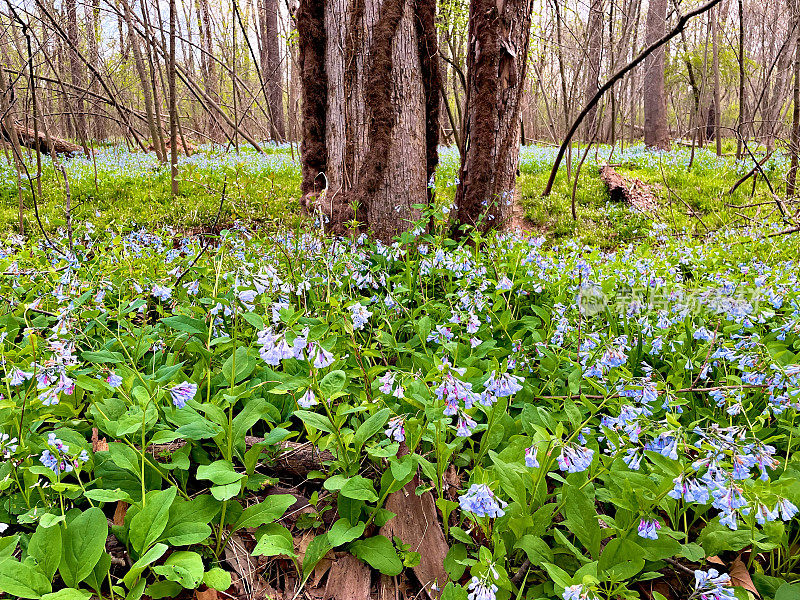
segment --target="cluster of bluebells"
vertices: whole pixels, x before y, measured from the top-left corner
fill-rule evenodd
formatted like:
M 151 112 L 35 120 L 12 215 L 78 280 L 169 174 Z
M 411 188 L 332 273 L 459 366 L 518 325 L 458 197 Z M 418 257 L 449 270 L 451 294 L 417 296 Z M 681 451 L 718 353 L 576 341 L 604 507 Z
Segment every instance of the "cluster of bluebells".
M 40 461 L 42 465 L 52 470 L 57 474 L 63 474 L 71 472 L 90 459 L 86 449 L 75 455 L 70 454 L 69 447 L 53 432 L 49 432 L 47 440 L 47 448 L 43 450 L 40 457 Z
M 721 574 L 715 569 L 712 568 L 707 571 L 697 570 L 694 571 L 694 590 L 689 600 L 735 600 L 736 596 L 732 585 L 730 576 L 727 574 Z
M 477 517 L 483 517 L 496 518 L 504 516 L 507 503 L 496 497 L 494 493 L 488 485 L 484 484 L 472 484 L 468 490 L 464 494 L 459 497 L 459 503 L 462 510 L 473 514 Z
M 197 392 L 198 388 L 197 384 L 185 381 L 174 386 L 169 390 L 171 397 L 174 406 L 180 409 L 185 407 L 188 401 L 193 400 Z

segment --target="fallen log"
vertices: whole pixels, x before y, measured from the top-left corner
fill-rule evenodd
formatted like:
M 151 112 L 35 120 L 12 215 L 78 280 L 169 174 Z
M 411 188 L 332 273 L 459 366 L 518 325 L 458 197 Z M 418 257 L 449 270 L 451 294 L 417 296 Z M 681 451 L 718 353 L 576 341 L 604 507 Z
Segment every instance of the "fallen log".
M 656 212 L 658 203 L 649 186 L 637 179 L 633 179 L 630 183 L 618 173 L 615 169 L 608 165 L 605 165 L 600 168 L 600 177 L 607 187 L 611 200 L 617 202 L 625 202 L 641 212 L 647 213 Z
M 49 142 L 46 135 L 41 130 L 38 134 L 38 146 L 41 152 L 46 154 L 50 154 L 54 152 L 58 154 L 64 154 L 83 153 L 83 149 L 81 146 L 65 140 L 51 136 Z M 32 149 L 36 149 L 37 143 L 37 137 L 32 130 L 15 123 L 13 128 L 21 145 Z M 3 123 L 0 127 L 0 131 L 4 140 L 11 142 L 11 135 L 7 128 L 7 124 Z

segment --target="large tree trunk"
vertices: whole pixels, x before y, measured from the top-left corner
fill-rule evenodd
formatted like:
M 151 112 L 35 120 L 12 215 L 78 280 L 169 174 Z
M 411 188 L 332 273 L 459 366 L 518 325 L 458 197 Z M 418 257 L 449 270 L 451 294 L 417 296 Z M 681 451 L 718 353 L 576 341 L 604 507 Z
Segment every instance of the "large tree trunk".
M 643 92 L 645 122 L 644 127 L 644 140 L 646 146 L 668 150 L 670 142 L 667 121 L 665 90 L 665 47 L 661 46 L 646 58 L 645 62 Z M 646 34 L 645 45 L 648 46 L 666 34 L 665 25 L 667 6 L 667 0 L 650 0 L 646 20 Z
M 602 53 L 604 0 L 591 0 L 587 28 L 587 47 L 588 63 L 587 78 L 584 99 L 584 104 L 588 104 L 592 97 L 597 91 L 599 84 Z M 598 135 L 599 127 L 598 106 L 594 106 L 586 117 L 586 140 L 591 142 Z
M 530 0 L 509 0 L 503 4 L 490 0 L 473 0 L 470 5 L 467 97 L 459 185 L 456 192 L 457 225 L 472 227 L 485 231 L 503 224 L 511 217 L 519 155 L 521 94 L 525 83 L 532 5 Z
M 790 143 L 790 151 L 791 159 L 789 171 L 787 175 L 787 179 L 786 194 L 788 199 L 796 195 L 798 163 L 800 152 L 800 32 L 795 31 L 795 46 L 794 51 L 793 74 L 794 79 L 792 97 L 793 101 L 792 114 L 792 125 Z M 800 0 L 795 0 L 793 8 L 795 23 L 800 17 Z
M 281 142 L 286 138 L 283 104 L 282 71 L 280 62 L 277 17 L 277 0 L 258 0 L 258 11 L 261 42 L 260 49 L 260 66 L 266 88 L 264 92 L 268 102 L 270 121 L 270 134 L 272 139 Z
M 99 73 L 100 69 L 99 39 L 101 39 L 102 33 L 100 29 L 100 4 L 99 0 L 92 0 L 91 5 L 87 4 L 86 8 L 87 18 L 87 37 L 89 44 L 89 58 L 95 68 Z M 92 134 L 95 139 L 100 140 L 107 138 L 105 117 L 103 113 L 102 104 L 96 100 L 92 100 L 93 124 Z M 95 95 L 99 93 L 100 89 L 97 81 L 93 79 L 89 88 Z
M 304 106 L 303 143 L 303 192 L 306 199 L 319 191 L 323 171 L 327 179 L 327 191 L 317 204 L 325 218 L 327 231 L 340 236 L 358 229 L 369 232 L 385 242 L 410 227 L 421 215 L 414 205 L 427 203 L 427 184 L 437 160 L 439 96 L 438 68 L 436 62 L 436 37 L 432 0 L 327 0 L 320 19 L 320 0 L 302 0 L 298 14 Z M 320 49 L 318 30 L 324 30 L 324 66 L 320 64 Z M 319 87 L 315 75 L 323 75 L 326 92 L 314 96 Z

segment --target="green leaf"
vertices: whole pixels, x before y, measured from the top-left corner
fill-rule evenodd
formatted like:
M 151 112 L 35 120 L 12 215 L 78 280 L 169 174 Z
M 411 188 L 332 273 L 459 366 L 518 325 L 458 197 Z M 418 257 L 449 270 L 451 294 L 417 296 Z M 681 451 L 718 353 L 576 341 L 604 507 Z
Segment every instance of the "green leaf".
M 184 315 L 174 315 L 161 320 L 164 324 L 173 329 L 184 332 L 203 336 L 207 335 L 207 327 L 204 321 Z
M 293 413 L 306 424 L 319 430 L 328 433 L 333 433 L 333 426 L 327 416 L 304 410 L 297 410 Z
M 54 527 L 46 528 L 40 524 L 30 539 L 28 546 L 28 555 L 34 559 L 42 572 L 48 580 L 52 580 L 58 568 L 61 559 L 62 547 L 62 529 L 59 527 Z
M 360 522 L 353 526 L 346 518 L 340 518 L 332 526 L 328 533 L 328 538 L 331 544 L 334 548 L 350 542 L 357 539 L 363 534 L 365 527 L 364 522 Z
M 382 409 L 371 416 L 362 423 L 355 432 L 354 440 L 358 449 L 360 449 L 366 441 L 382 429 L 392 412 L 388 409 Z
M 261 529 L 262 533 L 258 539 L 256 546 L 252 553 L 253 556 L 276 556 L 281 555 L 291 557 L 296 557 L 292 535 L 285 527 L 275 523 L 271 523 Z
M 120 363 L 124 361 L 124 358 L 122 354 L 117 352 L 113 352 L 106 349 L 104 349 L 97 351 L 88 351 L 82 352 L 81 356 L 84 361 L 97 364 L 112 363 Z
M 131 567 L 125 575 L 122 582 L 130 589 L 147 567 L 162 557 L 168 549 L 168 545 L 161 543 L 157 543 L 151 548 L 135 563 Z
M 222 367 L 222 374 L 230 384 L 233 376 L 234 361 L 236 372 L 234 384 L 239 383 L 251 374 L 257 365 L 255 358 L 249 355 L 247 347 L 238 347 L 236 351 L 229 356 Z
M 52 591 L 50 580 L 37 568 L 28 563 L 22 563 L 10 557 L 0 558 L 0 591 L 14 598 L 37 599 Z
M 108 553 L 104 553 L 90 574 L 83 581 L 100 595 L 101 588 L 110 570 L 112 560 L 110 555 Z
M 378 498 L 373 485 L 372 481 L 361 476 L 357 475 L 347 480 L 347 481 L 341 489 L 339 493 L 344 496 L 352 499 L 370 502 L 376 502 Z
M 345 372 L 341 370 L 334 370 L 325 375 L 319 384 L 320 391 L 324 399 L 328 399 L 336 393 L 341 391 L 345 386 L 347 381 L 347 377 Z
M 66 588 L 56 592 L 43 595 L 41 600 L 89 600 L 91 597 L 91 593 L 73 588 Z
M 154 600 L 159 600 L 163 598 L 173 598 L 179 595 L 184 588 L 178 583 L 166 580 L 160 580 L 150 585 L 145 589 L 145 593 Z
M 640 572 L 645 564 L 644 558 L 645 554 L 643 550 L 638 544 L 626 539 L 614 538 L 607 543 L 600 557 L 598 564 L 598 571 L 606 575 L 608 579 L 613 579 L 618 582 L 632 578 Z
M 591 554 L 593 558 L 597 559 L 600 550 L 601 534 L 594 499 L 576 485 L 566 484 L 564 488 L 566 523 L 568 529 L 573 532 Z
M 463 544 L 459 543 L 452 546 L 448 552 L 443 562 L 444 569 L 451 580 L 457 581 L 461 579 L 466 569 L 466 565 L 462 563 L 467 557 L 467 547 Z
M 209 524 L 220 511 L 221 503 L 209 495 L 205 494 L 197 497 L 190 501 L 177 498 L 173 501 L 169 514 L 167 526 L 160 536 L 159 541 L 166 541 L 173 546 L 186 546 L 203 542 L 211 535 L 212 531 Z
M 130 544 L 137 553 L 141 554 L 151 547 L 161 535 L 168 523 L 168 517 L 171 506 L 177 492 L 177 488 L 171 487 L 165 490 L 147 493 L 145 507 L 132 518 L 130 524 Z
M 265 500 L 258 504 L 251 506 L 244 510 L 232 527 L 232 532 L 244 528 L 257 528 L 264 524 L 273 522 L 283 516 L 287 509 L 297 501 L 293 495 L 286 494 L 268 496 Z
M 539 537 L 529 534 L 523 536 L 517 543 L 515 547 L 523 550 L 531 563 L 536 566 L 541 566 L 545 563 L 551 563 L 553 560 L 553 553 L 547 544 Z
M 214 498 L 221 502 L 229 500 L 238 495 L 241 489 L 241 483 L 237 482 L 229 484 L 210 487 L 211 494 Z
M 246 474 L 237 472 L 231 462 L 223 460 L 219 460 L 207 465 L 202 465 L 197 468 L 197 478 L 208 480 L 217 485 L 226 485 L 237 482 L 244 478 Z
M 61 559 L 58 570 L 67 587 L 75 587 L 91 573 L 105 551 L 106 539 L 108 535 L 108 525 L 106 516 L 100 508 L 94 507 L 85 511 L 76 517 L 68 524 L 63 536 Z
M 542 566 L 543 566 L 554 583 L 560 587 L 565 588 L 572 585 L 572 579 L 564 570 L 552 563 L 543 563 Z
M 194 589 L 198 587 L 203 580 L 204 570 L 203 562 L 201 557 L 198 553 L 190 551 L 178 551 L 172 553 L 163 564 L 153 568 L 154 572 L 165 577 L 167 580 L 174 581 L 181 584 L 185 589 Z
M 87 490 L 84 494 L 85 497 L 91 500 L 104 503 L 115 502 L 122 500 L 128 501 L 130 504 L 130 496 L 125 492 L 118 488 L 114 490 L 100 489 L 95 489 Z
M 775 596 L 775 600 L 796 600 L 800 595 L 800 584 L 793 584 L 785 583 L 777 590 Z
M 395 576 L 401 573 L 403 569 L 403 565 L 391 541 L 383 535 L 378 535 L 373 537 L 357 541 L 352 543 L 350 548 L 352 553 L 358 558 L 366 562 L 375 569 L 388 576 Z
M 140 475 L 140 467 L 141 463 L 139 454 L 132 448 L 125 444 L 117 442 L 112 442 L 108 444 L 108 451 L 113 462 L 118 467 L 123 468 L 135 474 Z
M 302 567 L 304 579 L 307 578 L 317 564 L 332 548 L 328 538 L 326 534 L 321 534 L 312 539 L 307 548 L 305 554 Z
M 229 589 L 232 584 L 232 578 L 230 573 L 219 567 L 214 567 L 204 574 L 203 583 L 208 587 L 220 591 L 225 591 Z

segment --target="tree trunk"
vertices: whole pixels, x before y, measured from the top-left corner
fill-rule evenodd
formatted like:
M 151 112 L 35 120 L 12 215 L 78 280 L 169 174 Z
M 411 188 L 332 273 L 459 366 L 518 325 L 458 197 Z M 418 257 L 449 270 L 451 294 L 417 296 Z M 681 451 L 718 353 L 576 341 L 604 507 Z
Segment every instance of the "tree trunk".
M 743 139 L 745 135 L 744 127 L 746 118 L 745 77 L 745 44 L 744 21 L 744 13 L 743 0 L 738 0 L 739 26 L 739 36 L 738 40 L 739 44 L 738 60 L 739 76 L 739 112 L 737 134 L 737 145 L 736 158 L 740 159 L 742 155 L 743 145 Z
M 100 71 L 99 41 L 102 35 L 100 28 L 100 4 L 99 0 L 92 0 L 90 5 L 86 5 L 87 19 L 87 38 L 89 42 L 89 58 L 96 70 Z M 106 135 L 106 123 L 101 104 L 95 100 L 92 102 L 93 122 L 92 134 L 95 139 L 100 140 L 105 139 Z M 95 94 L 99 93 L 99 86 L 98 82 L 93 80 L 89 90 Z
M 270 134 L 272 139 L 279 142 L 284 141 L 286 137 L 283 104 L 282 71 L 280 62 L 277 17 L 277 0 L 258 0 L 258 10 L 261 42 L 260 49 L 260 66 L 266 88 L 264 92 L 269 107 L 270 125 Z
M 643 89 L 644 111 L 644 141 L 646 146 L 662 149 L 668 149 L 670 144 L 666 110 L 666 101 L 664 89 L 665 69 L 665 47 L 661 46 L 646 58 L 645 63 Z M 665 35 L 665 25 L 667 6 L 667 0 L 650 0 L 646 20 L 646 34 L 645 45 L 648 46 Z
M 330 233 L 341 235 L 357 230 L 368 231 L 385 242 L 410 227 L 421 215 L 414 205 L 426 204 L 428 176 L 436 165 L 438 137 L 439 87 L 433 0 L 328 0 L 323 7 L 319 0 L 302 0 L 298 14 L 303 88 L 303 194 L 308 201 L 320 190 L 322 171 L 327 178 L 327 191 L 318 203 Z M 325 90 L 321 93 L 317 74 L 325 82 Z M 324 52 L 324 66 L 319 64 Z
M 796 193 L 798 162 L 798 156 L 800 153 L 800 31 L 795 31 L 795 50 L 793 66 L 793 77 L 794 77 L 792 98 L 793 98 L 791 139 L 790 144 L 790 151 L 791 159 L 789 171 L 787 175 L 787 183 L 786 192 L 787 198 L 793 197 Z M 795 22 L 800 18 L 800 1 L 795 0 L 793 8 Z
M 519 154 L 520 108 L 526 73 L 532 5 L 530 0 L 508 0 L 505 4 L 487 0 L 473 0 L 470 4 L 467 97 L 462 144 L 464 148 L 456 193 L 457 225 L 472 227 L 485 231 L 500 226 L 510 219 L 512 211 Z
M 719 27 L 718 21 L 719 17 L 716 7 L 711 11 L 712 26 L 713 66 L 714 90 L 714 109 L 713 113 L 714 121 L 713 125 L 716 144 L 716 152 L 719 157 L 722 153 L 721 122 L 720 80 L 719 59 L 719 37 L 718 33 Z
M 208 97 L 216 104 L 220 104 L 219 87 L 216 64 L 213 58 L 214 56 L 209 0 L 198 0 L 198 5 L 201 46 L 201 59 L 205 92 Z M 220 142 L 225 138 L 218 121 L 209 111 L 206 126 L 206 132 L 213 141 Z
M 601 61 L 602 57 L 603 21 L 604 13 L 603 0 L 591 0 L 587 26 L 587 49 L 588 61 L 587 78 L 584 99 L 584 104 L 588 104 L 589 101 L 596 92 L 599 86 Z M 594 106 L 586 118 L 586 141 L 593 141 L 599 132 L 598 106 Z
M 79 31 L 77 17 L 77 4 L 76 0 L 66 0 L 67 24 L 67 33 L 70 47 L 69 52 L 70 61 L 71 81 L 73 85 L 81 89 L 85 89 L 84 78 L 84 70 L 78 55 L 79 41 Z M 77 138 L 84 141 L 87 137 L 85 104 L 82 93 L 76 94 L 73 109 L 75 121 Z
M 179 193 L 177 159 L 178 157 L 178 147 L 177 132 L 178 122 L 176 80 L 176 32 L 175 32 L 177 17 L 176 0 L 169 0 L 169 62 L 168 66 L 169 108 L 170 146 L 171 188 L 171 193 L 173 197 Z

